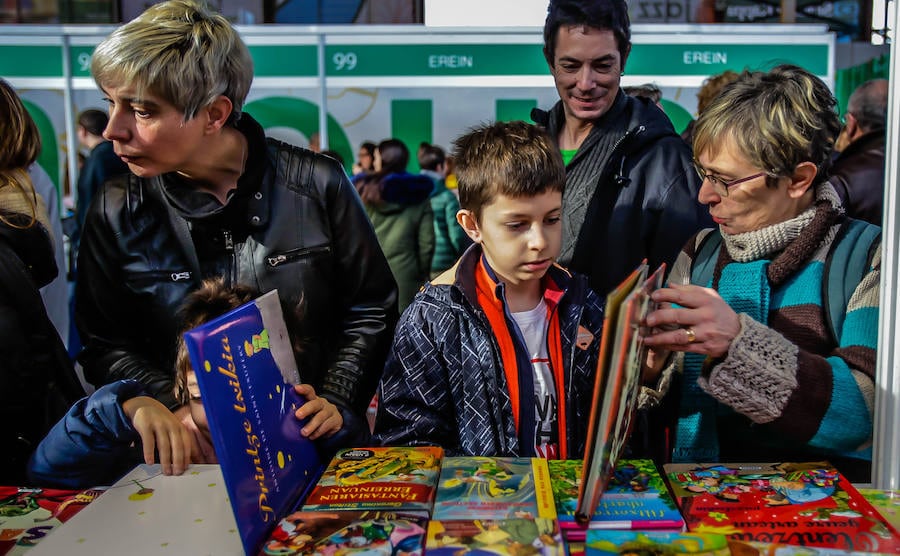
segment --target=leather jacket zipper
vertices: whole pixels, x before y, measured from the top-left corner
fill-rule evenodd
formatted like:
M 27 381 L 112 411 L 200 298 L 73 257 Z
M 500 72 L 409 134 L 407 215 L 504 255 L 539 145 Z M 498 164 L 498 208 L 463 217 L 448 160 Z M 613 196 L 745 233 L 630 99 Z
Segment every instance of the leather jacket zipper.
M 231 283 L 237 283 L 237 263 L 236 259 L 233 239 L 230 230 L 222 230 L 224 247 L 230 259 Z
M 180 282 L 192 280 L 192 272 L 183 270 L 179 271 L 156 270 L 141 273 L 133 279 L 134 283 L 139 285 L 154 284 L 161 281 Z
M 318 246 L 308 247 L 295 249 L 267 257 L 265 262 L 269 267 L 274 268 L 287 263 L 292 262 L 300 258 L 311 255 L 321 253 L 327 253 L 331 251 L 330 245 L 320 245 Z

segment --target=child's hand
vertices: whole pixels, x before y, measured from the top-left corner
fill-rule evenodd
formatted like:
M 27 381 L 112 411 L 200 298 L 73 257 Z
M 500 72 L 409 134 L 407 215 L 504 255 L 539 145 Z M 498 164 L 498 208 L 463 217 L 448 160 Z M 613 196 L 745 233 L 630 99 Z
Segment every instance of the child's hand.
M 165 475 L 180 475 L 186 470 L 191 460 L 192 452 L 197 451 L 192 435 L 174 414 L 165 406 L 153 398 L 145 396 L 137 396 L 122 403 L 123 410 L 142 439 L 144 457 L 147 464 L 154 464 L 154 453 L 158 451 L 162 470 Z
M 294 413 L 298 419 L 310 418 L 307 424 L 301 428 L 301 434 L 312 440 L 322 437 L 330 437 L 340 430 L 343 425 L 343 419 L 337 407 L 326 399 L 317 396 L 313 387 L 307 383 L 294 386 L 296 393 L 306 398 L 307 402 Z

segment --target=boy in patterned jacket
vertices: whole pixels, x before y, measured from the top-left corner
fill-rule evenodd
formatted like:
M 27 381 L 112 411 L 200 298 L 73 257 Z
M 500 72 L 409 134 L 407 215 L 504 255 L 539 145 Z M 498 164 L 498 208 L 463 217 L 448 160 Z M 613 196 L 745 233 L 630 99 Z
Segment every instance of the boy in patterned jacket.
M 560 215 L 565 176 L 561 156 L 550 137 L 540 129 L 520 121 L 480 126 L 454 141 L 461 207 L 456 219 L 474 243 L 451 268 L 426 285 L 401 317 L 379 389 L 379 407 L 375 424 L 375 440 L 386 445 L 441 445 L 448 455 L 535 456 L 551 458 L 577 458 L 583 455 L 603 314 L 602 300 L 588 287 L 586 279 L 556 265 L 562 234 Z

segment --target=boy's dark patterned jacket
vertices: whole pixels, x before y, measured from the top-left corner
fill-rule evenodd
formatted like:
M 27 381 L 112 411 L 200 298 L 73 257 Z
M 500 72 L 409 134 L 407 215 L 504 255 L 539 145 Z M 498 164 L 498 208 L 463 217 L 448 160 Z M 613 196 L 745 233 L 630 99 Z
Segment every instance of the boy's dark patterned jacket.
M 477 455 L 510 456 L 531 455 L 533 448 L 520 446 L 514 421 L 510 392 L 502 366 L 500 348 L 485 313 L 478 304 L 475 289 L 475 270 L 482 253 L 479 245 L 473 245 L 461 258 L 455 266 L 424 287 L 401 317 L 379 389 L 379 407 L 375 427 L 375 442 L 385 445 L 441 445 L 448 455 Z M 582 457 L 588 423 L 603 315 L 602 301 L 588 286 L 584 276 L 571 275 L 560 267 L 553 266 L 548 274 L 564 292 L 558 306 L 563 361 L 568 458 Z M 580 325 L 594 336 L 585 350 L 575 345 Z

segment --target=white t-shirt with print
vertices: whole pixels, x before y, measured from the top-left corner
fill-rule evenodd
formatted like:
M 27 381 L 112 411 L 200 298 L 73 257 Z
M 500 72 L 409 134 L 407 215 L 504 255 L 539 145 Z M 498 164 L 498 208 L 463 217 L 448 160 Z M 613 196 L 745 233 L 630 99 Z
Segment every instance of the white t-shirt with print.
M 547 337 L 549 324 L 547 303 L 543 298 L 536 307 L 528 311 L 511 313 L 526 344 L 526 348 L 532 365 L 534 389 L 535 435 L 536 443 L 535 450 L 538 456 L 553 459 L 558 458 L 558 441 L 557 401 L 555 383 L 547 348 Z

